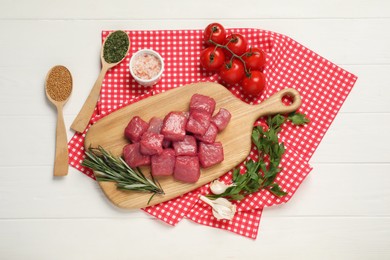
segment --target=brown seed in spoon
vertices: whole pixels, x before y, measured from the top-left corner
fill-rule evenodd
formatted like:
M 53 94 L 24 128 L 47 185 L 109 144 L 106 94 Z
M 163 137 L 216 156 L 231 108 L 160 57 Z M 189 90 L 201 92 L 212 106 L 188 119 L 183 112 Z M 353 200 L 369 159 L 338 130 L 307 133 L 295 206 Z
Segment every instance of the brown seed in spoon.
M 72 90 L 72 79 L 71 75 L 69 71 L 66 67 L 62 66 L 57 66 L 53 67 L 49 75 L 48 76 L 46 84 L 46 89 L 49 96 L 54 100 L 59 102 L 62 101 L 66 100 L 70 95 Z
M 54 104 L 57 109 L 56 143 L 55 157 L 54 166 L 54 176 L 66 176 L 68 172 L 68 151 L 66 131 L 63 114 L 63 107 L 70 95 L 72 90 L 72 77 L 70 71 L 65 67 L 61 65 L 58 65 L 51 68 L 46 77 L 45 84 L 45 88 L 48 99 Z

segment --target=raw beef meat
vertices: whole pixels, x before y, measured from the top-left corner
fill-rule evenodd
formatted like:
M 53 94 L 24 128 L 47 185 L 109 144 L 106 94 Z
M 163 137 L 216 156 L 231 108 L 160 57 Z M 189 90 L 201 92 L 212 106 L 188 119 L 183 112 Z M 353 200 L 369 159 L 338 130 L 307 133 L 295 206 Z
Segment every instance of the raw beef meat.
M 173 149 L 164 149 L 162 153 L 158 155 L 153 155 L 151 158 L 151 171 L 154 177 L 155 176 L 165 176 L 172 175 L 174 170 L 175 160 L 175 153 Z
M 149 132 L 153 132 L 159 134 L 161 130 L 163 123 L 163 119 L 155 117 L 154 117 L 150 119 L 149 123 L 149 127 L 147 131 Z
M 143 120 L 138 116 L 134 116 L 136 117 L 133 117 L 125 129 L 125 135 L 128 139 L 134 143 L 139 141 L 143 133 L 146 132 L 149 126 L 148 123 Z
M 215 116 L 212 116 L 215 109 L 216 103 L 213 98 L 199 94 L 194 94 L 191 98 L 189 111 L 181 112 L 171 112 L 163 119 L 156 117 L 152 117 L 148 123 L 143 120 L 138 116 L 133 117 L 125 129 L 125 135 L 133 144 L 126 145 L 123 149 L 123 157 L 129 166 L 133 168 L 141 166 L 151 165 L 151 172 L 153 176 L 164 176 L 173 175 L 176 180 L 188 183 L 196 183 L 200 177 L 200 167 L 207 168 L 222 162 L 224 159 L 223 145 L 219 142 L 215 142 L 218 133 L 226 128 L 231 118 L 231 113 L 222 107 Z
M 186 130 L 191 133 L 196 134 L 203 135 L 207 130 L 210 124 L 211 116 L 212 115 L 203 112 L 193 111 L 190 114 L 188 121 L 186 125 Z
M 214 99 L 200 94 L 195 94 L 191 97 L 190 104 L 190 112 L 197 111 L 206 113 L 210 115 L 212 115 L 214 111 L 216 103 Z
M 163 135 L 152 132 L 145 132 L 142 136 L 140 142 L 140 152 L 145 155 L 149 155 L 160 154 L 163 150 L 162 144 L 164 137 Z
M 138 143 L 133 143 L 135 144 L 130 144 L 126 145 L 123 149 L 123 157 L 125 161 L 129 166 L 133 168 L 141 166 L 149 165 L 150 163 L 150 156 L 141 154 L 140 151 L 140 144 Z
M 230 113 L 227 109 L 221 108 L 217 114 L 212 117 L 211 122 L 213 122 L 217 127 L 219 131 L 219 132 L 226 128 L 231 118 L 231 114 Z
M 195 137 L 187 135 L 186 135 L 183 141 L 179 141 L 173 142 L 173 146 L 176 156 L 181 156 L 185 155 L 190 156 L 196 156 L 197 154 L 197 145 Z
M 194 183 L 199 179 L 200 175 L 200 173 L 199 160 L 197 156 L 177 156 L 175 161 L 174 174 L 174 178 L 180 181 L 186 182 L 189 183 Z
M 195 135 L 196 139 L 205 143 L 206 143 L 210 144 L 215 142 L 216 137 L 218 133 L 218 130 L 217 125 L 216 127 L 214 123 L 211 123 L 209 127 L 205 133 L 204 135 Z
M 187 119 L 185 115 L 181 112 L 170 112 L 164 119 L 163 125 L 161 130 L 161 134 L 163 134 L 165 139 L 172 141 L 180 141 L 184 139 L 186 132 L 185 133 L 185 128 L 187 121 Z
M 222 144 L 220 142 L 216 142 L 212 144 L 208 144 L 200 142 L 199 146 L 199 150 L 198 154 L 200 163 L 203 168 L 205 168 L 210 167 L 223 161 L 224 160 L 224 156 Z
M 164 139 L 162 143 L 163 148 L 170 148 L 172 143 L 171 141 Z

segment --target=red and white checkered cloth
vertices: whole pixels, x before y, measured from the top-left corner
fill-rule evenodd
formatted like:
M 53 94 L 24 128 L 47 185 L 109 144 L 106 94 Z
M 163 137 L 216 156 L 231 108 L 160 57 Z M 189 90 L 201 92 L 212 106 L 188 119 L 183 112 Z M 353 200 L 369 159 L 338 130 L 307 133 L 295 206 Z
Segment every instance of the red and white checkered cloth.
M 306 114 L 311 120 L 310 124 L 300 127 L 293 126 L 289 123 L 285 124 L 280 136 L 286 147 L 286 152 L 281 163 L 283 169 L 276 180 L 288 195 L 280 199 L 264 190 L 250 195 L 237 204 L 238 212 L 232 221 L 223 220 L 219 221 L 212 216 L 210 207 L 198 199 L 200 194 L 209 194 L 209 184 L 172 200 L 144 209 L 149 214 L 171 225 L 176 225 L 184 216 L 197 223 L 227 230 L 255 239 L 258 233 L 259 223 L 263 208 L 288 201 L 312 169 L 308 162 L 318 146 L 356 81 L 357 77 L 332 63 L 288 37 L 284 35 L 264 30 L 242 28 L 240 29 L 227 29 L 227 33 L 234 32 L 243 34 L 250 45 L 262 48 L 267 54 L 267 66 L 264 72 L 267 80 L 267 88 L 263 95 L 255 99 L 246 99 L 241 93 L 239 84 L 228 88 L 234 95 L 250 104 L 257 104 L 279 90 L 290 87 L 297 89 L 302 96 L 302 104 L 299 111 Z M 103 82 L 100 99 L 90 124 L 92 124 L 114 110 L 148 97 L 182 85 L 202 81 L 221 82 L 217 74 L 208 73 L 201 68 L 199 62 L 200 51 L 204 48 L 202 30 L 165 30 L 161 31 L 127 31 L 131 41 L 131 47 L 128 55 L 122 63 L 109 70 Z M 145 48 L 153 49 L 160 53 L 165 62 L 165 71 L 160 82 L 151 88 L 138 85 L 129 74 L 128 64 L 132 53 Z M 80 166 L 84 156 L 83 144 L 85 134 L 75 134 L 69 143 L 70 164 L 93 179 L 93 172 Z M 228 182 L 232 179 L 230 171 L 219 179 Z M 256 160 L 257 153 L 254 147 L 248 157 Z M 104 41 L 110 31 L 102 31 L 102 41 Z

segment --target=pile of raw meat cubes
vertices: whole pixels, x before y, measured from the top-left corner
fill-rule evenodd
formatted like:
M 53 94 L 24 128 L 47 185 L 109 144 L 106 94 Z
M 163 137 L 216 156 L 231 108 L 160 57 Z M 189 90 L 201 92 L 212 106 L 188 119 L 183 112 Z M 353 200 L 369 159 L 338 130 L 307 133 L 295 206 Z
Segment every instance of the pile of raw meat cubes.
M 176 111 L 168 113 L 164 119 L 154 117 L 150 119 L 149 124 L 138 116 L 133 117 L 125 129 L 125 136 L 132 142 L 123 148 L 123 156 L 127 164 L 131 167 L 136 167 L 150 165 L 153 176 L 167 176 L 172 175 L 175 179 L 183 182 L 192 183 L 196 182 L 200 176 L 200 167 L 205 168 L 210 167 L 223 161 L 224 158 L 223 147 L 220 142 L 214 142 L 219 131 L 223 131 L 230 121 L 231 115 L 228 110 L 221 108 L 218 113 L 213 116 L 216 102 L 213 98 L 199 94 L 194 94 L 191 98 L 190 103 L 189 112 L 183 111 L 178 112 Z

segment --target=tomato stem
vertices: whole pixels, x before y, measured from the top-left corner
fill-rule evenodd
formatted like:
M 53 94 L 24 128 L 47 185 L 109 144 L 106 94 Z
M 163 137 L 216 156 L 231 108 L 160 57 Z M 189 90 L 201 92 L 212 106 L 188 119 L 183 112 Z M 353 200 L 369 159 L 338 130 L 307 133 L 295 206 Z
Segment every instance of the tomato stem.
M 246 62 L 241 58 L 249 52 L 246 52 L 240 56 L 234 53 L 227 45 L 231 42 L 233 42 L 233 39 L 231 39 L 224 45 L 214 42 L 211 38 L 212 34 L 211 33 L 208 41 L 213 44 L 215 45 L 215 51 L 218 47 L 224 49 L 230 52 L 232 56 L 230 60 L 230 63 L 232 63 L 233 59 L 236 58 L 240 60 L 243 64 L 245 73 L 248 78 L 250 75 L 250 70 L 247 69 Z M 250 49 L 251 51 L 251 48 Z

